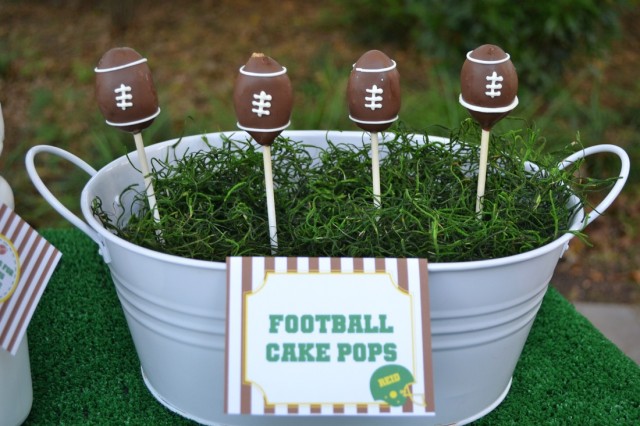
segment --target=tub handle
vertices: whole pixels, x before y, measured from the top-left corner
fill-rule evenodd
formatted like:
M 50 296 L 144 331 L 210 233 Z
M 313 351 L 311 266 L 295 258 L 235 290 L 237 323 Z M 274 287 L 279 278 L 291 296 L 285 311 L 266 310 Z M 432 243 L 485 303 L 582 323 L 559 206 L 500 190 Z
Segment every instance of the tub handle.
M 618 179 L 605 198 L 591 211 L 586 216 L 583 223 L 583 229 L 600 216 L 613 202 L 621 192 L 628 178 L 630 170 L 630 160 L 627 152 L 618 146 L 610 144 L 602 144 L 585 148 L 569 156 L 559 164 L 559 169 L 564 169 L 578 160 L 597 153 L 608 153 L 616 155 L 621 160 L 621 167 Z
M 35 164 L 35 159 L 36 155 L 43 153 L 51 154 L 62 158 L 70 162 L 84 171 L 92 177 L 98 174 L 96 170 L 77 156 L 57 147 L 46 145 L 38 145 L 29 149 L 25 158 L 26 169 L 30 179 L 38 191 L 47 202 L 63 217 L 82 231 L 96 243 L 99 247 L 99 251 L 106 263 L 110 263 L 110 257 L 103 238 L 96 232 L 84 221 L 73 213 L 56 198 L 43 182 L 36 169 Z

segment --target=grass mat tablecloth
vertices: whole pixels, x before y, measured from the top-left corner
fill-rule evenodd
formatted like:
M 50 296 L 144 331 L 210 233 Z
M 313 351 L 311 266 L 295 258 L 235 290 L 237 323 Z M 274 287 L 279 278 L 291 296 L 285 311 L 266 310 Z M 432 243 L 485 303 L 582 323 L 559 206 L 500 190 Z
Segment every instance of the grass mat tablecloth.
M 34 396 L 33 406 L 26 425 L 79 424 L 104 424 L 169 425 L 194 424 L 168 411 L 154 399 L 143 384 L 139 364 L 129 332 L 107 268 L 97 252 L 97 246 L 81 232 L 73 229 L 42 230 L 43 235 L 64 254 L 28 329 Z M 476 425 L 526 424 L 628 425 L 640 423 L 640 368 L 581 316 L 555 289 L 550 288 L 545 297 L 515 372 L 511 389 L 503 403 Z

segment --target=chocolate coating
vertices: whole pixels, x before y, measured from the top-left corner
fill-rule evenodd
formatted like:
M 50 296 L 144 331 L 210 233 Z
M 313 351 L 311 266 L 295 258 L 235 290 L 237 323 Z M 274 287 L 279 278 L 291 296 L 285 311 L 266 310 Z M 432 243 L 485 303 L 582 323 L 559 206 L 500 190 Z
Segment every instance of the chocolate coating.
M 133 49 L 126 47 L 117 47 L 109 50 L 103 55 L 95 69 L 96 74 L 95 93 L 98 106 L 108 124 L 124 131 L 136 133 L 150 126 L 160 111 L 156 90 L 152 78 L 151 72 L 145 58 Z
M 488 130 L 497 122 L 508 114 L 517 104 L 518 77 L 515 68 L 508 55 L 500 47 L 489 44 L 485 44 L 468 53 L 461 70 L 461 89 L 460 102 L 469 112 L 471 116 L 479 122 L 483 129 Z
M 291 83 L 284 67 L 270 57 L 255 52 L 245 65 L 241 67 L 234 88 L 234 105 L 239 127 L 249 133 L 259 145 L 271 145 L 275 139 L 290 123 L 293 101 L 293 96 Z
M 385 54 L 378 50 L 370 50 L 361 56 L 354 65 L 349 78 L 347 88 L 347 97 L 349 112 L 349 118 L 365 131 L 374 132 L 381 132 L 390 127 L 393 122 L 397 120 L 401 105 L 400 78 L 395 63 Z

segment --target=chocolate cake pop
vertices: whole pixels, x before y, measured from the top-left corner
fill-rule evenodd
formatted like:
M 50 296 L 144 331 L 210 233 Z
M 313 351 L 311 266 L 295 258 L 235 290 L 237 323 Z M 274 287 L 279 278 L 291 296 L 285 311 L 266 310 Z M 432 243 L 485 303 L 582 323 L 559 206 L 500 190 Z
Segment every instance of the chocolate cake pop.
M 485 190 L 490 132 L 491 128 L 517 106 L 518 102 L 517 94 L 518 84 L 517 74 L 508 54 L 499 47 L 491 44 L 485 44 L 468 53 L 461 71 L 461 92 L 459 101 L 482 127 L 480 159 L 478 174 L 478 183 L 476 205 L 477 216 L 481 215 Z
M 380 50 L 370 50 L 362 55 L 354 65 L 348 81 L 347 94 L 349 113 L 349 118 L 365 131 L 372 132 L 380 132 L 389 128 L 393 122 L 397 120 L 401 104 L 399 74 L 396 67 L 396 63 Z
M 147 64 L 147 60 L 134 50 L 128 47 L 119 47 L 111 49 L 104 54 L 95 69 L 96 75 L 95 91 L 97 102 L 107 124 L 124 131 L 133 133 L 148 200 L 150 208 L 156 221 L 160 220 L 143 141 L 141 131 L 151 125 L 160 112 L 157 95 L 150 70 Z
M 248 132 L 258 144 L 262 145 L 265 179 L 265 186 L 269 226 L 270 240 L 273 254 L 277 249 L 277 231 L 272 167 L 271 162 L 271 146 L 278 135 L 289 126 L 293 102 L 292 89 L 287 73 L 287 69 L 271 58 L 261 53 L 253 53 L 247 63 L 239 69 L 239 73 L 235 83 L 234 92 L 234 104 L 239 128 Z
M 292 88 L 287 73 L 287 69 L 271 58 L 261 53 L 253 53 L 247 63 L 239 69 L 239 73 L 235 83 L 234 94 L 234 104 L 239 128 L 248 132 L 256 142 L 262 145 L 269 146 L 282 131 L 289 126 L 293 103 Z
M 467 109 L 471 116 L 479 122 L 483 129 L 488 130 L 518 105 L 517 93 L 518 87 L 518 79 L 516 70 L 510 59 L 510 55 L 504 52 L 500 47 L 489 44 L 485 44 L 467 53 L 467 58 L 464 63 L 461 72 L 461 93 L 458 101 Z
M 371 143 L 372 171 L 373 196 L 375 206 L 379 207 L 381 203 L 381 195 L 379 165 L 379 142 L 377 133 L 388 129 L 397 119 L 401 104 L 399 76 L 395 62 L 382 52 L 378 50 L 370 50 L 363 54 L 353 66 L 347 85 L 347 97 L 349 112 L 349 118 L 353 121 L 362 129 L 370 133 Z
M 95 93 L 98 105 L 105 119 L 107 124 L 127 132 L 137 133 L 150 126 L 160 112 L 156 91 L 147 60 L 134 50 L 128 47 L 118 47 L 108 51 L 103 55 L 95 69 L 96 75 Z

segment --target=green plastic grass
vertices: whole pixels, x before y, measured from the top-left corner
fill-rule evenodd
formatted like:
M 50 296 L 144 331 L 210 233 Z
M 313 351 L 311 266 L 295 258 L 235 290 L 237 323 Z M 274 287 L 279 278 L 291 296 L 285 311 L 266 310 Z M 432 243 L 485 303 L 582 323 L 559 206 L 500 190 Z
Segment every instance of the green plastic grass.
M 579 178 L 579 163 L 560 171 L 558 165 L 569 153 L 541 154 L 542 141 L 537 132 L 529 128 L 492 137 L 483 214 L 479 217 L 475 214 L 479 128 L 467 119 L 461 126 L 447 134 L 453 143 L 421 142 L 429 138 L 399 126 L 392 132 L 393 138 L 381 144 L 384 154 L 380 166 L 382 194 L 380 207 L 374 206 L 371 177 L 370 144 L 365 136 L 361 145 L 345 145 L 331 141 L 314 162 L 303 142 L 278 137 L 272 148 L 278 230 L 278 256 L 339 256 L 424 257 L 434 262 L 453 262 L 504 257 L 537 248 L 552 241 L 568 230 L 573 215 L 584 204 L 569 205 L 572 193 L 584 200 L 587 192 L 608 182 Z M 227 256 L 271 254 L 266 207 L 262 154 L 250 140 L 225 140 L 224 147 L 189 153 L 182 158 L 153 162 L 152 174 L 161 220 L 157 224 L 148 210 L 143 187 L 130 187 L 125 190 L 135 192 L 135 202 L 125 210 L 134 212 L 129 220 L 105 212 L 99 199 L 94 200 L 93 209 L 104 225 L 122 238 L 144 247 L 188 258 L 221 261 Z M 526 162 L 536 163 L 538 170 L 527 169 Z
M 25 425 L 196 425 L 168 410 L 153 398 L 142 380 L 139 361 L 107 266 L 97 252 L 95 243 L 77 229 L 44 229 L 42 234 L 64 254 L 38 306 L 28 331 L 34 397 L 32 410 Z M 567 302 L 555 289 L 551 288 L 545 297 L 514 373 L 511 390 L 501 405 L 476 424 L 484 425 L 635 425 L 640 417 L 640 367 L 609 341 Z M 301 424 L 297 419 L 289 419 L 291 424 Z M 327 423 L 340 424 L 339 419 Z

